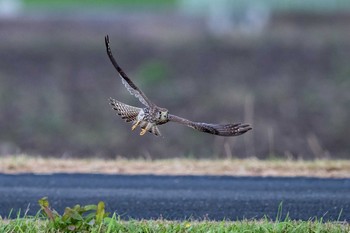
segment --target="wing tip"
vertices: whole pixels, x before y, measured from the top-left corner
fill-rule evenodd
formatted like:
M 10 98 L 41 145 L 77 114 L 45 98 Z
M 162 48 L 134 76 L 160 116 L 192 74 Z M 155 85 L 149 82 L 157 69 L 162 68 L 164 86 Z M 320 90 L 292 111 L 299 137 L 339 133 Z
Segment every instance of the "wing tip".
M 241 135 L 253 129 L 251 125 L 249 124 L 244 124 L 240 123 L 235 127 L 235 132 L 237 133 L 237 137 L 239 135 Z
M 107 33 L 105 37 L 105 42 L 106 46 L 108 46 L 110 42 L 109 37 L 109 36 Z

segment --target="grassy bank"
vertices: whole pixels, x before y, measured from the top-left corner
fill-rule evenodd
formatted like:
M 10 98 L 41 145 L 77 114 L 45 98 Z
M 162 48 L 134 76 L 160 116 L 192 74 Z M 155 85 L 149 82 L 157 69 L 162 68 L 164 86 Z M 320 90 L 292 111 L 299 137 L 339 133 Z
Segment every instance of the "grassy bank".
M 258 220 L 228 221 L 222 221 L 218 222 L 212 221 L 183 221 L 147 220 L 143 220 L 139 221 L 135 220 L 125 221 L 120 221 L 114 216 L 110 221 L 106 221 L 89 229 L 89 232 L 174 232 L 287 232 L 321 232 L 325 232 L 329 233 L 334 232 L 350 232 L 350 224 L 329 222 L 324 223 L 321 221 L 294 221 L 290 220 L 280 221 Z M 8 221 L 0 220 L 0 232 L 63 232 L 54 227 L 49 221 L 34 217 L 35 218 L 25 218 Z

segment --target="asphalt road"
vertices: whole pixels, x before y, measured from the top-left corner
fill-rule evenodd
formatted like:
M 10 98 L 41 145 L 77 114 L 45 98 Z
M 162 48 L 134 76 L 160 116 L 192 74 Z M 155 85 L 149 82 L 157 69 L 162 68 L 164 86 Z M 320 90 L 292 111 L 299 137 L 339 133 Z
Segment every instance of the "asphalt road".
M 125 219 L 131 218 L 138 219 L 155 219 L 161 217 L 167 219 L 205 219 L 218 220 L 227 219 L 234 220 L 246 218 L 261 218 L 268 215 L 272 220 L 276 218 L 280 203 L 282 203 L 282 220 L 288 214 L 290 218 L 306 220 L 317 217 L 326 220 L 350 220 L 350 179 L 285 178 L 238 177 L 192 176 L 164 176 L 138 175 L 134 176 L 124 175 L 95 175 L 71 174 L 37 175 L 30 174 L 16 175 L 8 175 L 0 174 L 0 215 L 7 218 L 12 208 L 12 217 L 13 219 L 20 208 L 23 214 L 29 205 L 29 214 L 33 215 L 40 209 L 36 201 L 46 195 L 49 199 L 52 207 L 62 214 L 65 206 L 72 206 L 76 204 L 94 204 L 101 200 L 105 202 L 107 210 L 118 214 Z

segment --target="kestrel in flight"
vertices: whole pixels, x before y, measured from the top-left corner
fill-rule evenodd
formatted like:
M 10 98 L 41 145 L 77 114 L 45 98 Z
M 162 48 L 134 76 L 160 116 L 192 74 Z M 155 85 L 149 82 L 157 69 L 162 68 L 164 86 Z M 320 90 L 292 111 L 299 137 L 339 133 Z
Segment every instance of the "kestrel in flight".
M 128 122 L 132 122 L 132 131 L 139 125 L 141 129 L 140 135 L 144 135 L 147 131 L 157 136 L 161 135 L 157 126 L 170 122 L 176 122 L 200 131 L 211 134 L 222 136 L 237 136 L 243 134 L 252 129 L 249 124 L 233 123 L 235 124 L 215 124 L 195 122 L 170 114 L 167 109 L 159 107 L 149 100 L 146 96 L 130 79 L 118 64 L 112 54 L 109 44 L 110 43 L 108 35 L 105 38 L 106 49 L 110 60 L 122 79 L 122 82 L 130 93 L 139 99 L 139 100 L 145 107 L 141 108 L 128 105 L 111 98 L 110 99 L 110 103 L 120 116 Z

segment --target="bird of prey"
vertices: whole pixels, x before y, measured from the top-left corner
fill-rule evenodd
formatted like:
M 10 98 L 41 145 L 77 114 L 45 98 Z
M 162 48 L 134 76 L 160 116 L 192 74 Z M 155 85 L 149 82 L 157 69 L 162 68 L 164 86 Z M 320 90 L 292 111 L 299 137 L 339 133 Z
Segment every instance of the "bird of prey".
M 159 137 L 161 134 L 157 126 L 170 122 L 176 122 L 192 128 L 202 132 L 222 136 L 236 136 L 241 135 L 252 129 L 249 124 L 236 123 L 232 124 L 216 124 L 196 122 L 191 121 L 175 115 L 170 114 L 167 109 L 159 107 L 149 100 L 146 96 L 131 80 L 122 69 L 116 61 L 111 51 L 108 34 L 105 38 L 105 43 L 108 56 L 111 62 L 119 74 L 122 80 L 122 82 L 130 93 L 130 94 L 135 96 L 144 106 L 143 108 L 131 106 L 123 103 L 112 98 L 110 98 L 110 103 L 120 116 L 127 122 L 132 122 L 132 131 L 139 125 L 141 129 L 140 135 L 144 135 L 147 131 Z

